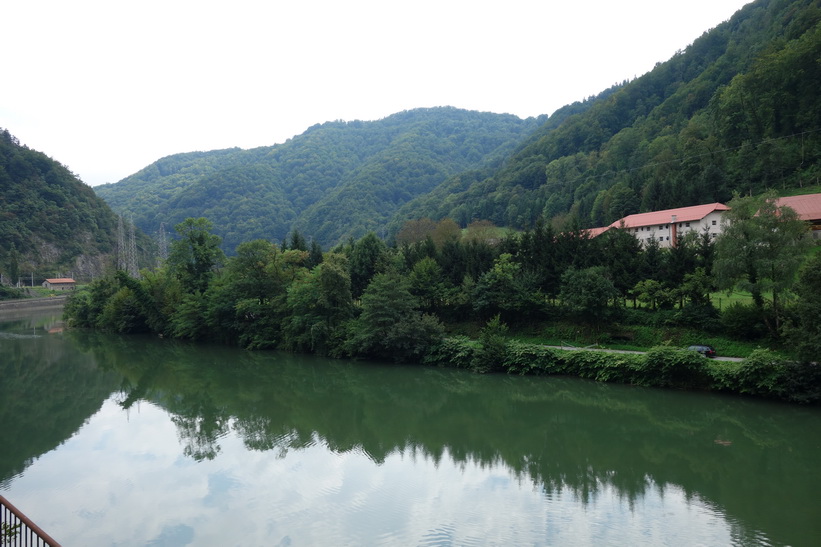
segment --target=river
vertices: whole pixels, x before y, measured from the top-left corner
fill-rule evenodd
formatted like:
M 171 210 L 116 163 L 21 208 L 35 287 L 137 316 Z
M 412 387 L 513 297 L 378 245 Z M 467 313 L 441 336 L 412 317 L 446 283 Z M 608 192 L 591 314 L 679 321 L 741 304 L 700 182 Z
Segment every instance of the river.
M 727 396 L 648 389 L 570 379 L 474 374 L 459 370 L 333 360 L 308 356 L 182 343 L 145 336 L 120 336 L 62 330 L 58 308 L 0 313 L 0 492 L 64 546 L 79 545 L 292 545 L 637 545 L 821 545 L 821 409 Z

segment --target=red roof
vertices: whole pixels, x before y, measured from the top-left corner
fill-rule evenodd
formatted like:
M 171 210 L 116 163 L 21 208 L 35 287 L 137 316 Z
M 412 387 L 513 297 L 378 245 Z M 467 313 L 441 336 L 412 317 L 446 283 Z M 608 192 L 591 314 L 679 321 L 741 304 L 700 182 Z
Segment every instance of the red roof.
M 801 220 L 808 221 L 814 221 L 821 220 L 821 193 L 779 198 L 777 201 L 777 206 L 788 206 L 795 210 Z
M 54 278 L 52 279 L 46 279 L 45 281 L 50 283 L 51 284 L 56 284 L 75 283 L 75 280 L 71 278 Z
M 586 229 L 587 234 L 590 238 L 594 238 L 604 233 L 609 230 L 612 226 L 604 226 L 606 227 L 601 227 Z
M 633 228 L 647 226 L 668 224 L 672 222 L 672 216 L 676 215 L 676 223 L 685 222 L 699 221 L 714 211 L 727 211 L 731 209 L 727 206 L 720 203 L 712 203 L 708 204 L 686 207 L 630 215 L 619 220 L 610 225 L 612 227 L 620 227 L 623 221 L 625 228 Z

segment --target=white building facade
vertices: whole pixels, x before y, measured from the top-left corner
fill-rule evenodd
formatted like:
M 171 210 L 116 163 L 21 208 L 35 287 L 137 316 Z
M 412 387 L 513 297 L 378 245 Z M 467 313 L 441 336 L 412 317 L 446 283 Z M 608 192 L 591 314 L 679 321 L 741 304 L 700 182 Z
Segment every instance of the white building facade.
M 708 204 L 630 215 L 619 220 L 604 229 L 591 230 L 591 235 L 596 235 L 607 229 L 617 228 L 625 230 L 639 240 L 642 244 L 646 245 L 655 240 L 661 248 L 675 247 L 678 237 L 684 237 L 691 232 L 700 235 L 706 232 L 714 239 L 722 230 L 722 215 L 731 208 L 721 203 Z

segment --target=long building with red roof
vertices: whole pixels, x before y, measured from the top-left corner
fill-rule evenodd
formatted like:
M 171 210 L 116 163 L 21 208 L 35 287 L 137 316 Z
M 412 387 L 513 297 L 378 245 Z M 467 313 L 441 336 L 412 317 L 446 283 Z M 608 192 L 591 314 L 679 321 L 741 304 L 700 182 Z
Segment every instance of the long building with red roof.
M 707 231 L 714 239 L 721 231 L 721 215 L 730 208 L 720 203 L 708 204 L 635 214 L 623 218 L 602 229 L 591 229 L 591 235 L 597 235 L 610 228 L 616 228 L 625 229 L 646 245 L 655 239 L 661 248 L 674 246 L 677 238 L 691 232 L 701 234 Z
M 731 208 L 721 203 L 706 204 L 630 215 L 607 226 L 587 230 L 589 237 L 595 237 L 613 228 L 625 229 L 645 245 L 654 240 L 662 247 L 670 247 L 675 245 L 677 238 L 691 232 L 701 234 L 705 232 L 714 238 L 722 231 L 722 215 Z M 777 205 L 790 207 L 796 211 L 800 219 L 810 223 L 815 238 L 821 239 L 821 193 L 778 198 Z

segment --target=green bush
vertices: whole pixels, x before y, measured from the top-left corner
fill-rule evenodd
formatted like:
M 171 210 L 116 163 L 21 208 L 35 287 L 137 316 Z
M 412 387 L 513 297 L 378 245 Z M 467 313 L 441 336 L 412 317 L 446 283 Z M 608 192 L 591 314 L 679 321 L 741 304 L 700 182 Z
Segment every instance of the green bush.
M 23 290 L 11 287 L 0 285 L 0 300 L 19 299 L 25 298 L 27 294 Z
M 774 398 L 801 403 L 811 403 L 821 400 L 821 366 L 814 363 L 803 363 L 789 360 L 781 357 L 768 350 L 755 350 L 737 369 L 734 386 L 727 381 L 725 383 L 736 392 L 770 398 Z
M 707 332 L 717 332 L 721 328 L 720 315 L 717 309 L 710 304 L 706 305 L 699 305 L 687 304 L 677 312 L 675 318 L 678 325 L 698 329 Z
M 779 398 L 783 395 L 787 370 L 786 360 L 777 356 L 768 350 L 755 350 L 738 368 L 736 374 L 736 390 L 741 393 L 767 397 L 775 397 Z
M 106 329 L 114 332 L 126 334 L 131 333 L 143 333 L 149 331 L 147 320 L 132 290 L 127 287 L 122 287 L 108 299 L 98 320 Z
M 513 340 L 508 343 L 506 357 L 504 364 L 507 372 L 517 374 L 550 375 L 567 374 L 567 367 L 566 360 L 562 358 L 560 352 L 541 345 L 525 343 Z
M 767 332 L 766 326 L 758 310 L 753 306 L 735 302 L 726 308 L 721 314 L 720 321 L 723 331 L 729 336 L 736 339 L 745 340 L 758 340 L 765 336 Z
M 737 392 L 737 372 L 740 364 L 736 362 L 711 360 L 707 364 L 707 371 L 711 379 L 710 389 L 716 391 L 720 391 Z
M 789 401 L 799 403 L 813 403 L 821 401 L 821 366 L 817 363 L 811 363 L 790 361 L 786 364 L 784 378 L 784 388 L 782 391 L 782 397 Z
M 658 328 L 677 324 L 677 317 L 678 310 L 672 309 L 663 309 L 651 310 L 644 308 L 639 309 L 625 308 L 622 322 L 627 324 Z
M 438 344 L 432 345 L 424 357 L 423 364 L 446 367 L 470 368 L 473 361 L 475 352 L 478 347 L 478 343 L 465 336 L 454 336 L 443 338 Z
M 506 336 L 508 329 L 507 325 L 501 321 L 499 313 L 490 319 L 480 333 L 479 340 L 479 346 L 475 352 L 471 366 L 474 371 L 484 373 L 504 370 L 508 347 L 508 340 Z
M 643 365 L 639 373 L 640 383 L 647 386 L 687 388 L 709 387 L 710 381 L 706 359 L 696 352 L 663 346 L 659 346 L 651 349 L 644 357 Z
M 636 356 L 628 354 L 598 352 L 594 351 L 572 351 L 564 355 L 567 365 L 568 372 L 582 378 L 605 382 L 615 382 L 631 384 L 635 383 L 637 366 Z

